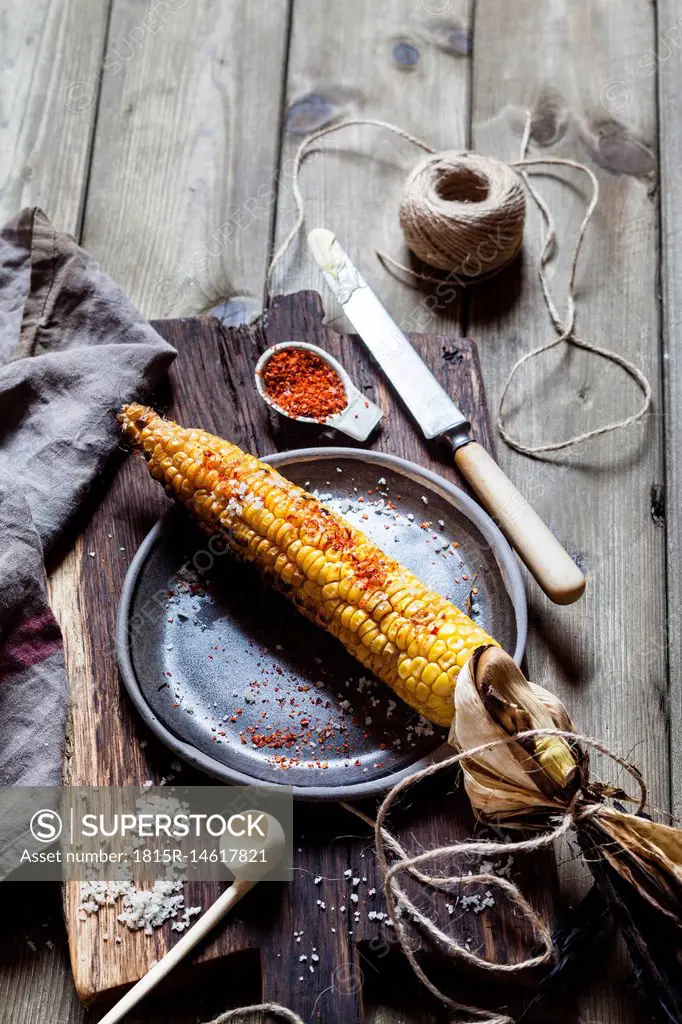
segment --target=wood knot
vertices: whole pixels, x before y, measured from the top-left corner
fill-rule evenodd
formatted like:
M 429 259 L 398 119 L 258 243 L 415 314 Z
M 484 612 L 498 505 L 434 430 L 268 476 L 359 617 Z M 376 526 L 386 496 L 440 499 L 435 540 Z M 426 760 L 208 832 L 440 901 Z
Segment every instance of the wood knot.
M 531 138 L 538 146 L 549 146 L 555 144 L 562 139 L 566 132 L 568 121 L 567 110 L 560 94 L 555 88 L 548 88 L 538 97 L 531 116 Z
M 457 347 L 448 348 L 445 344 L 442 348 L 442 356 L 445 362 L 455 364 L 463 363 L 464 357 L 460 349 Z
M 411 70 L 415 68 L 419 61 L 420 53 L 416 45 L 408 41 L 397 41 L 393 46 L 392 51 L 393 60 L 398 67 L 403 70 Z
M 286 132 L 293 134 L 306 135 L 330 123 L 336 115 L 334 105 L 326 96 L 314 93 L 310 93 L 301 97 L 292 103 L 286 112 L 284 126 Z
M 664 485 L 660 484 L 655 484 L 651 486 L 650 499 L 650 505 L 651 517 L 654 524 L 659 527 L 665 527 L 666 510 L 665 491 Z
M 583 144 L 596 164 L 611 173 L 624 174 L 646 179 L 655 173 L 656 165 L 653 153 L 646 143 L 635 135 L 624 125 L 611 117 L 593 119 L 582 127 L 582 138 Z

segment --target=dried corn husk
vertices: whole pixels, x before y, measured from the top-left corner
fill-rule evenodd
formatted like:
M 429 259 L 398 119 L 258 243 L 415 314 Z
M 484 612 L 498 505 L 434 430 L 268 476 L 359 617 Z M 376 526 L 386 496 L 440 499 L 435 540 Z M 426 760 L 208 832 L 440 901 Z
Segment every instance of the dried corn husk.
M 499 649 L 483 648 L 476 651 L 458 677 L 455 695 L 455 714 L 448 742 L 461 751 L 475 751 L 462 762 L 466 791 L 479 818 L 512 824 L 548 824 L 557 814 L 570 815 L 589 866 L 629 946 L 641 985 L 658 1020 L 682 1021 L 682 830 L 604 804 L 604 797 L 631 800 L 622 790 L 590 780 L 584 746 L 594 746 L 638 776 L 636 769 L 609 752 L 597 741 L 576 735 L 567 712 L 559 700 L 544 689 L 528 682 L 509 656 Z M 547 730 L 559 731 L 569 735 L 547 734 Z
M 499 820 L 533 814 L 542 809 L 562 811 L 577 791 L 584 754 L 561 737 L 543 735 L 526 739 L 509 739 L 533 730 L 559 729 L 573 732 L 572 723 L 563 705 L 547 691 L 528 682 L 513 661 L 505 652 L 487 647 L 477 650 L 460 672 L 455 690 L 455 716 L 448 741 L 460 750 L 468 750 L 486 744 L 494 744 L 463 763 L 465 786 L 474 809 L 480 816 Z

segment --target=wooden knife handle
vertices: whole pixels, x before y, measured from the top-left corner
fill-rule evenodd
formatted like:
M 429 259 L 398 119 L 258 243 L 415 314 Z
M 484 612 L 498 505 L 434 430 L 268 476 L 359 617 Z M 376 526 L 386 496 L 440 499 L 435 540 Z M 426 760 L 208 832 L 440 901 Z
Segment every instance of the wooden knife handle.
M 479 443 L 472 441 L 458 448 L 455 453 L 455 464 L 493 518 L 507 536 L 513 546 L 542 589 L 553 602 L 562 605 L 573 603 L 583 594 L 586 584 L 585 577 L 567 552 L 527 501 L 519 492 L 490 455 Z

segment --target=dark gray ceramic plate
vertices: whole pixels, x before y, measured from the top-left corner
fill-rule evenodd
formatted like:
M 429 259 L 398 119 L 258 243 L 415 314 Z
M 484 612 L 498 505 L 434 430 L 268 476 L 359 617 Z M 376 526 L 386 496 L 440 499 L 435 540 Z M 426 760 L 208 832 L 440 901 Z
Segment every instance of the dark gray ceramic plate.
M 138 550 L 126 577 L 119 610 L 117 640 L 121 672 L 130 696 L 149 727 L 177 754 L 223 782 L 291 785 L 296 796 L 311 799 L 355 798 L 382 791 L 416 768 L 449 755 L 444 733 L 393 699 L 392 691 L 368 675 L 334 638 L 305 620 L 284 598 L 266 586 L 255 571 L 209 545 L 180 509 L 174 509 L 155 526 Z M 381 453 L 334 448 L 298 450 L 273 456 L 266 460 L 325 500 L 431 586 L 463 608 L 472 591 L 473 616 L 519 661 L 526 641 L 527 613 L 522 579 L 515 558 L 500 531 L 475 502 L 448 482 L 409 462 Z

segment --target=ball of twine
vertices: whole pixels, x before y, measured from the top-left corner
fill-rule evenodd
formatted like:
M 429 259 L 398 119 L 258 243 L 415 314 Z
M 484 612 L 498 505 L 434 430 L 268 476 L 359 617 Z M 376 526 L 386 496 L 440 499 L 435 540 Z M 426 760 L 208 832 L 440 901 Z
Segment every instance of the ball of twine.
M 518 253 L 523 243 L 525 218 L 525 197 L 521 179 L 514 169 L 502 161 L 471 152 L 447 151 L 429 155 L 417 164 L 405 182 L 399 209 L 400 224 L 408 247 L 424 263 L 444 271 L 456 270 L 465 276 L 475 277 L 496 272 L 509 264 Z

